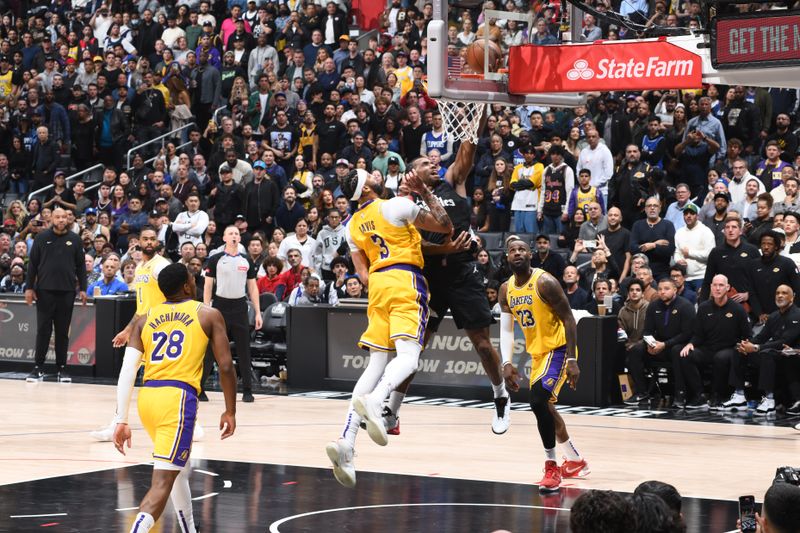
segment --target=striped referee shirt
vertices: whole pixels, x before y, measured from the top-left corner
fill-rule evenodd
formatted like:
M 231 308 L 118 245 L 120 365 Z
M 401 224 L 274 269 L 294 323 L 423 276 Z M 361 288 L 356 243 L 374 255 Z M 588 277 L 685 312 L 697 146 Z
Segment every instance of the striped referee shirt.
M 241 299 L 247 296 L 247 280 L 256 278 L 257 271 L 254 263 L 244 254 L 231 255 L 224 252 L 212 256 L 208 261 L 204 271 L 205 276 L 214 279 L 216 283 L 215 296 L 227 299 Z

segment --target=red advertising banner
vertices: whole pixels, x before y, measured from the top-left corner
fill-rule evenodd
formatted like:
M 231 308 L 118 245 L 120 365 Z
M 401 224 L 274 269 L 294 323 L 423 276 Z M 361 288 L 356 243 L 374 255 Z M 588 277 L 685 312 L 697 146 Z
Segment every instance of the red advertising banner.
M 777 67 L 800 63 L 800 11 L 788 12 L 783 11 L 781 15 L 766 16 L 758 14 L 718 18 L 713 21 L 712 32 L 712 64 L 717 68 L 736 68 L 773 66 Z
M 529 45 L 512 47 L 509 52 L 509 74 L 508 91 L 513 94 L 633 90 L 676 89 L 695 89 L 702 86 L 702 62 L 699 56 L 665 41 L 610 41 L 597 43 L 544 46 Z

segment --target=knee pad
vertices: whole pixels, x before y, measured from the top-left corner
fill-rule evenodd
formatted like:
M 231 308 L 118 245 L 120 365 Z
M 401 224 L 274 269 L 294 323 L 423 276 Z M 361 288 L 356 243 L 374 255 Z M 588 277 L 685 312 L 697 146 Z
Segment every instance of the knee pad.
M 550 400 L 552 396 L 551 392 L 546 390 L 542 385 L 541 382 L 536 382 L 531 386 L 530 402 L 531 408 L 534 413 L 538 413 L 542 411 L 549 411 Z

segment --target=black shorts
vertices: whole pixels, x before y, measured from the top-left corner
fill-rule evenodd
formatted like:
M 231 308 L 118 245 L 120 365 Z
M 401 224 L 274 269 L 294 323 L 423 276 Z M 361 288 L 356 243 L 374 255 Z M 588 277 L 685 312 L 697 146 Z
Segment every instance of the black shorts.
M 474 261 L 451 264 L 444 267 L 425 268 L 424 273 L 428 283 L 431 296 L 429 306 L 431 313 L 427 328 L 433 332 L 437 331 L 439 324 L 449 309 L 452 314 L 456 325 L 458 329 L 481 329 L 489 326 L 495 322 L 491 312 L 483 281 L 483 276 L 478 269 Z

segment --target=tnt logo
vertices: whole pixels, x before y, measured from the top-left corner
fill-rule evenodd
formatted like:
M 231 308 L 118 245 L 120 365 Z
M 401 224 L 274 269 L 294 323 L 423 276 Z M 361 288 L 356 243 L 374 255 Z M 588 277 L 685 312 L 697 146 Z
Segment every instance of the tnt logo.
M 595 75 L 594 71 L 589 67 L 588 61 L 582 59 L 575 61 L 573 68 L 567 72 L 567 78 L 571 81 L 576 81 L 580 79 L 587 80 L 592 79 Z

